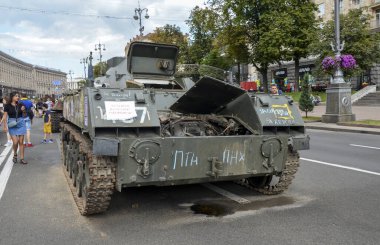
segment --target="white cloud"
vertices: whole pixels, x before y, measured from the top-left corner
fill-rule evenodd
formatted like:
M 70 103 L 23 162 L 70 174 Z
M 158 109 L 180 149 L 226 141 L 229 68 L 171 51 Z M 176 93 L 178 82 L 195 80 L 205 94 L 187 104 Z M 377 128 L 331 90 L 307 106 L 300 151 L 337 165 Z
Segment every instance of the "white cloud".
M 124 48 L 128 41 L 139 33 L 138 21 L 133 19 L 134 11 L 138 6 L 137 1 L 114 0 L 90 0 L 86 1 L 68 0 L 55 0 L 53 5 L 51 1 L 41 0 L 30 1 L 26 0 L 20 0 L 16 2 L 8 0 L 3 0 L 1 5 L 34 10 L 46 10 L 46 12 L 21 11 L 14 9 L 0 8 L 2 19 L 0 26 L 0 46 L 2 51 L 22 60 L 33 64 L 46 66 L 64 71 L 74 70 L 75 76 L 83 74 L 83 65 L 79 63 L 81 58 L 88 56 L 89 52 L 93 50 L 94 63 L 98 57 L 98 53 L 94 51 L 94 45 L 99 42 L 106 44 L 106 49 L 103 53 L 103 60 L 116 56 L 123 56 Z M 141 8 L 148 8 L 149 19 L 142 18 L 145 29 L 144 33 L 151 32 L 157 27 L 167 24 L 175 24 L 187 33 L 188 29 L 184 22 L 189 16 L 191 9 L 197 5 L 202 6 L 204 0 L 140 0 Z M 131 18 L 122 20 L 118 19 L 74 16 L 61 13 L 72 13 L 85 15 L 114 16 Z

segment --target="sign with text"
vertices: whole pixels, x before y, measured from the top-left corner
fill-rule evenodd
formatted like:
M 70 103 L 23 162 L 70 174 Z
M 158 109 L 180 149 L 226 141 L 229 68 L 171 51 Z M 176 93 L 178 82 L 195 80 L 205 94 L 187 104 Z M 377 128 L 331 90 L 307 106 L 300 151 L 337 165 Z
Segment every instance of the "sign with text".
M 274 71 L 274 75 L 277 77 L 287 77 L 287 69 L 285 68 L 281 69 L 279 69 Z
M 126 120 L 131 119 L 138 116 L 137 115 L 135 105 L 135 101 L 105 101 L 106 120 Z
M 63 83 L 62 82 L 61 80 L 56 80 L 52 81 L 52 84 L 55 86 L 59 86 Z
M 299 69 L 299 74 L 310 73 L 311 73 L 312 69 L 313 71 L 314 65 L 307 65 L 305 66 L 300 66 Z

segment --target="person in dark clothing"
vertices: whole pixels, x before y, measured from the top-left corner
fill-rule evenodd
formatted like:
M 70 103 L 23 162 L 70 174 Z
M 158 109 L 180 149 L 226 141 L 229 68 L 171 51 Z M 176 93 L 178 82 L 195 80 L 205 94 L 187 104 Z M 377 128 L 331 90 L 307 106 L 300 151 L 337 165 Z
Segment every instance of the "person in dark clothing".
M 3 132 L 9 132 L 12 139 L 13 145 L 13 151 L 14 155 L 13 158 L 13 162 L 16 163 L 17 161 L 17 155 L 18 147 L 20 150 L 20 164 L 28 164 L 24 159 L 24 146 L 23 142 L 26 131 L 25 121 L 23 119 L 23 112 L 25 115 L 26 111 L 25 106 L 18 102 L 20 97 L 19 98 L 19 93 L 13 91 L 10 95 L 10 99 L 6 105 L 5 104 L 4 109 Z
M 26 135 L 26 140 L 24 144 L 27 147 L 32 147 L 33 145 L 31 142 L 31 127 L 34 114 L 33 113 L 32 109 L 33 105 L 32 101 L 28 99 L 25 93 L 22 93 L 21 95 L 22 97 L 19 102 L 23 104 L 25 106 L 26 110 L 27 113 L 24 113 L 23 118 L 25 120 L 26 130 L 27 130 Z
M 36 117 L 42 117 L 43 111 L 43 102 L 40 100 L 39 100 L 36 105 L 36 111 L 38 112 L 37 114 L 38 116 Z

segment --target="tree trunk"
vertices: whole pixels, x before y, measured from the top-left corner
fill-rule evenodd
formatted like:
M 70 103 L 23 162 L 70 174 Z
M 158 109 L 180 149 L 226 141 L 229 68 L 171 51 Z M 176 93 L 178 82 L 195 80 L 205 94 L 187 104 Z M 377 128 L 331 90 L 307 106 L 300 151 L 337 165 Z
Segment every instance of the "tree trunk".
M 240 74 L 241 76 L 240 62 L 238 62 L 237 65 L 238 70 L 236 76 L 237 83 L 240 84 Z
M 294 91 L 297 92 L 299 91 L 299 57 L 294 57 L 295 67 L 295 76 Z M 307 113 L 306 116 L 307 118 Z
M 261 68 L 259 71 L 261 74 L 263 78 L 262 85 L 264 88 L 264 92 L 267 93 L 268 93 L 268 77 L 267 73 L 268 69 L 266 68 Z

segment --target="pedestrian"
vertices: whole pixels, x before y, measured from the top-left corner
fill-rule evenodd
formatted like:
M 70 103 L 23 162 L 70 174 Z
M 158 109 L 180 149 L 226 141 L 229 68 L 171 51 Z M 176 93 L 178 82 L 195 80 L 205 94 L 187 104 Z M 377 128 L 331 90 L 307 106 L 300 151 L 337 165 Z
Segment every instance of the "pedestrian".
M 271 84 L 270 90 L 270 94 L 275 95 L 279 95 L 277 86 L 275 85 L 277 84 Z
M 43 107 L 43 103 L 41 99 L 39 99 L 36 105 L 36 109 L 38 113 L 37 114 L 39 118 L 42 117 Z
M 4 119 L 5 119 L 4 114 L 4 108 L 7 103 L 8 105 L 9 98 L 8 96 L 4 96 L 2 100 L 3 106 L 3 114 L 2 118 L 0 122 L 0 126 L 3 125 Z M 9 132 L 6 132 L 7 136 L 7 143 L 3 145 L 6 146 L 11 146 L 12 144 L 12 140 L 10 135 Z
M 51 112 L 48 108 L 48 106 L 47 104 L 43 104 L 43 108 L 44 114 L 43 113 L 44 127 L 43 129 L 44 133 L 44 138 L 42 141 L 43 144 L 48 143 L 53 143 L 53 140 L 51 136 Z M 48 136 L 51 139 L 47 140 Z
M 51 100 L 49 96 L 46 100 L 45 104 L 49 105 L 48 106 L 48 110 L 51 110 L 53 106 L 53 102 Z
M 13 162 L 16 163 L 17 161 L 17 153 L 20 149 L 20 164 L 28 164 L 24 159 L 24 144 L 23 146 L 24 137 L 26 133 L 26 129 L 25 122 L 22 117 L 22 114 L 27 112 L 25 106 L 19 103 L 19 92 L 12 92 L 10 95 L 10 99 L 4 108 L 4 112 L 3 131 L 7 132 L 9 131 L 13 144 Z
M 21 103 L 25 106 L 26 110 L 26 113 L 24 113 L 23 118 L 25 122 L 26 128 L 26 140 L 23 144 L 27 147 L 32 147 L 33 145 L 31 142 L 31 129 L 32 121 L 34 116 L 32 108 L 33 108 L 33 102 L 27 98 L 26 94 L 22 92 L 20 102 Z

